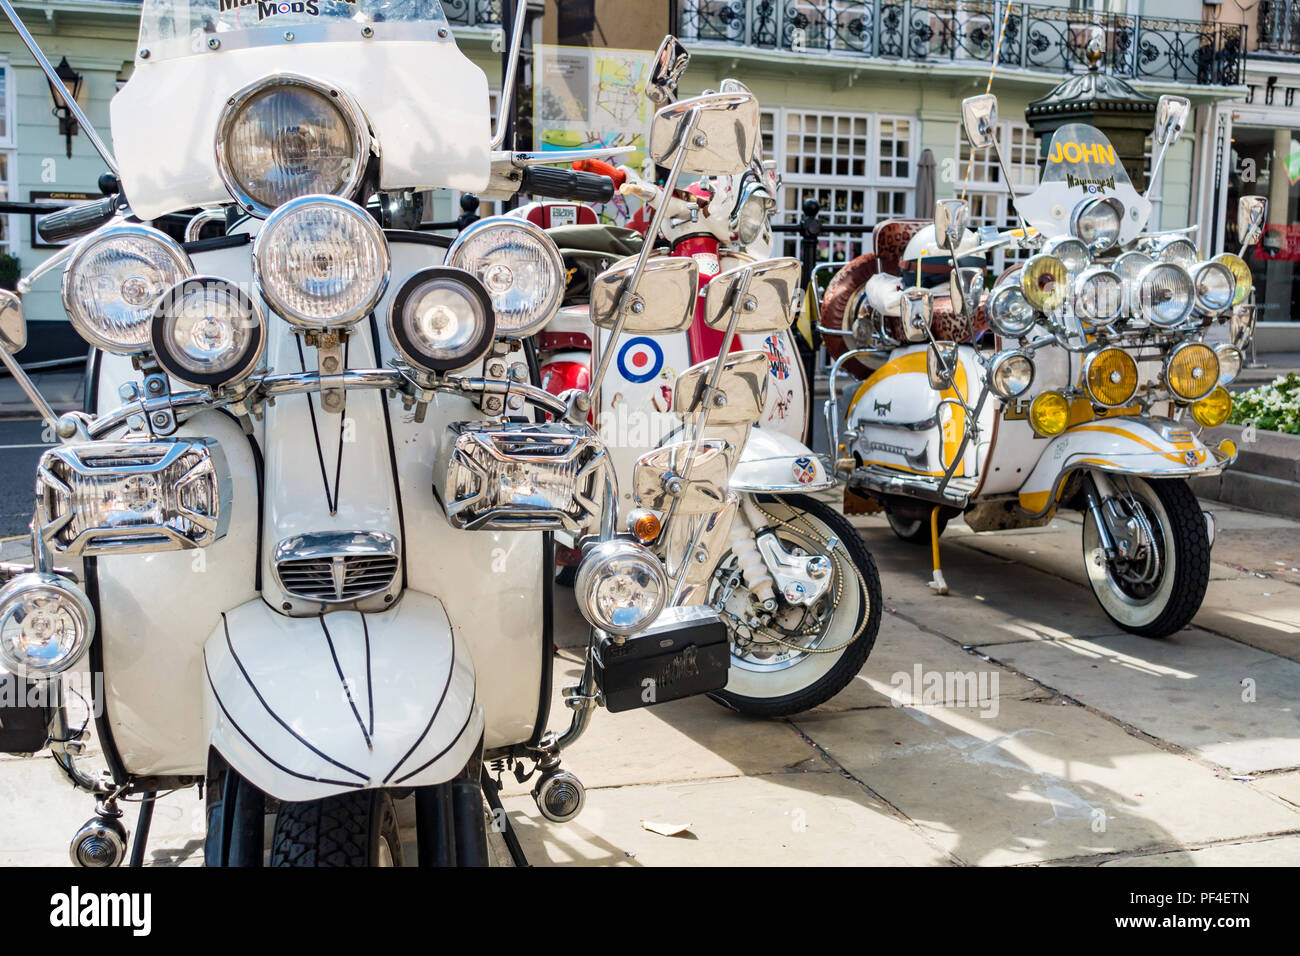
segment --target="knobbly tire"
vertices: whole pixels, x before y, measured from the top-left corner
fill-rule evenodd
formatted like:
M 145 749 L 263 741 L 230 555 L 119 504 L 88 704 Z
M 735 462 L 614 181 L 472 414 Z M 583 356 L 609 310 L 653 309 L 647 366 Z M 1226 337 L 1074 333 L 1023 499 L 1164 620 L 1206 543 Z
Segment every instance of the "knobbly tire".
M 1185 627 L 1199 610 L 1208 586 L 1211 548 L 1205 518 L 1198 501 L 1185 480 L 1157 480 L 1133 479 L 1134 493 L 1139 491 L 1138 482 L 1154 493 L 1164 513 L 1160 518 L 1163 543 L 1172 556 L 1173 568 L 1172 584 L 1167 584 L 1168 558 L 1162 571 L 1160 590 L 1165 592 L 1162 607 L 1155 618 L 1142 619 L 1134 614 L 1126 621 L 1123 614 L 1113 613 L 1107 602 L 1116 600 L 1111 594 L 1103 594 L 1090 567 L 1089 577 L 1096 597 L 1109 618 L 1126 631 L 1142 636 L 1156 638 L 1166 637 Z M 1090 561 L 1087 537 L 1091 521 L 1085 512 L 1084 537 L 1085 562 Z M 1122 612 L 1124 608 L 1116 603 L 1116 608 Z
M 864 596 L 856 576 L 849 571 L 845 575 L 844 587 L 858 591 L 858 612 L 846 633 L 836 637 L 834 623 L 830 629 L 828 645 L 834 647 L 856 631 L 866 615 L 866 625 L 861 634 L 836 656 L 832 666 L 806 686 L 778 696 L 759 697 L 740 694 L 729 688 L 709 694 L 712 699 L 742 714 L 758 717 L 783 717 L 807 711 L 831 699 L 853 680 L 871 653 L 879 630 L 881 614 L 881 584 L 874 560 L 857 530 L 835 509 L 809 496 L 789 495 L 777 499 L 761 495 L 758 503 L 784 518 L 780 504 L 805 514 L 837 537 L 866 584 L 865 607 L 861 604 Z M 803 659 L 782 673 L 795 676 L 805 664 L 830 655 L 805 655 Z M 736 674 L 736 665 L 733 660 L 732 674 Z
M 282 804 L 276 819 L 270 854 L 270 867 L 361 867 L 387 865 L 400 867 L 403 862 L 396 815 L 391 797 L 386 791 L 364 790 L 307 802 Z

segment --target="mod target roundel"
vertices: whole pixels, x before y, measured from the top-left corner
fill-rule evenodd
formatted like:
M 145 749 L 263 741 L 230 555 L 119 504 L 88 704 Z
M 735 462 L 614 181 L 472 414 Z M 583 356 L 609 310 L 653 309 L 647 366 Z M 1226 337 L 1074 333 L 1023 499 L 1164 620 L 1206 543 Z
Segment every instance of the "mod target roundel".
M 619 372 L 625 380 L 634 383 L 643 383 L 654 379 L 663 368 L 664 356 L 662 349 L 651 337 L 639 336 L 627 341 L 620 349 L 617 360 Z

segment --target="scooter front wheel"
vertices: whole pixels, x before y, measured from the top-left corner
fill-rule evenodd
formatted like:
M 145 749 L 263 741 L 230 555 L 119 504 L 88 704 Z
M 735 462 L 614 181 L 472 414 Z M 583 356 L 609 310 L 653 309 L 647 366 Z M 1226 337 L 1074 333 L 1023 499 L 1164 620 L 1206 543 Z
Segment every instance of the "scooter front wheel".
M 390 794 L 380 790 L 365 790 L 307 802 L 282 804 L 276 817 L 269 864 L 274 867 L 399 867 L 403 865 L 402 845 L 398 835 L 397 817 Z
M 1210 542 L 1205 516 L 1186 481 L 1111 476 L 1118 495 L 1113 501 L 1121 510 L 1128 526 L 1124 556 L 1109 557 L 1103 549 L 1092 512 L 1085 509 L 1082 540 L 1086 571 L 1095 596 L 1111 620 L 1128 632 L 1149 637 L 1165 637 L 1187 625 L 1199 609 L 1208 585 L 1210 566 Z
M 763 608 L 748 589 L 737 556 L 729 551 L 717 565 L 708 601 L 721 610 L 730 632 L 732 657 L 726 688 L 709 696 L 738 712 L 753 716 L 784 716 L 806 711 L 831 699 L 855 677 L 873 648 L 880 624 L 881 587 L 875 563 L 856 529 L 832 507 L 806 495 L 776 497 L 760 496 L 756 501 L 783 548 L 791 554 L 820 554 L 831 559 L 833 580 L 829 591 L 810 608 L 788 604 L 778 592 L 773 609 Z

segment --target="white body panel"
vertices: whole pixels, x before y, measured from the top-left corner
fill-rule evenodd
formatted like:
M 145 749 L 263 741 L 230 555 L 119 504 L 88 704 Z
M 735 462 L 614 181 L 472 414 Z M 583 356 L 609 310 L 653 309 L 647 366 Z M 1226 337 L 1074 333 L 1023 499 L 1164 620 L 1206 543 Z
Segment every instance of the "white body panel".
M 483 728 L 483 707 L 476 698 L 474 665 L 465 643 L 456 635 L 439 601 L 409 589 L 394 609 L 375 616 L 346 611 L 317 618 L 289 618 L 275 613 L 263 601 L 253 600 L 224 614 L 202 651 L 208 684 L 203 708 L 213 745 L 232 766 L 256 787 L 280 800 L 305 801 L 362 788 L 433 785 L 454 777 L 475 753 Z
M 825 468 L 821 460 L 800 442 L 776 430 L 756 428 L 751 431 L 729 485 L 731 491 L 774 494 L 787 493 L 808 493 L 833 487 L 836 479 Z
M 381 153 L 381 189 L 446 187 L 475 193 L 487 187 L 489 173 L 490 113 L 486 75 L 450 42 L 357 41 L 305 42 L 225 50 L 213 54 L 158 60 L 138 60 L 133 76 L 111 102 L 113 145 L 124 189 L 135 214 L 146 220 L 189 206 L 232 202 L 218 173 L 214 145 L 219 116 L 229 97 L 249 83 L 278 72 L 298 73 L 337 86 L 355 97 L 370 122 Z

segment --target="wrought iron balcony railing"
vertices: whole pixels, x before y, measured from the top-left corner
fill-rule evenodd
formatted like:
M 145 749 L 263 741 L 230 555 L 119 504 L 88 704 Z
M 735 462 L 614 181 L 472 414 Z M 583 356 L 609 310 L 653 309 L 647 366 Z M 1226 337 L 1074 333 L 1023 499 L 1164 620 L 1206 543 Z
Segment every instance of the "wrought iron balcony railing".
M 1247 39 L 1245 26 L 1173 19 L 1071 11 L 1061 7 L 1031 5 L 1000 0 L 699 0 L 678 0 L 679 32 L 683 39 L 798 52 L 819 51 L 853 57 L 930 62 L 943 60 L 991 64 L 1004 16 L 1007 28 L 998 57 L 999 66 L 1060 73 L 1087 69 L 1089 45 L 1100 39 L 1102 50 L 1101 68 L 1117 76 L 1134 79 L 1155 79 L 1201 85 L 1235 85 L 1243 82 Z M 1300 0 L 1285 4 L 1274 2 L 1275 6 L 1300 7 Z
M 1280 53 L 1300 53 L 1300 0 L 1260 0 L 1257 20 L 1259 49 L 1266 51 Z

